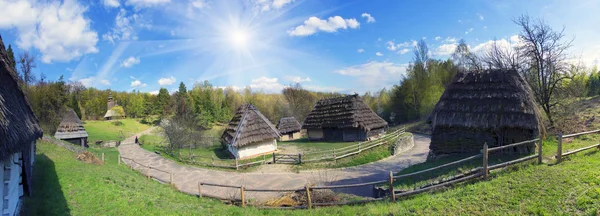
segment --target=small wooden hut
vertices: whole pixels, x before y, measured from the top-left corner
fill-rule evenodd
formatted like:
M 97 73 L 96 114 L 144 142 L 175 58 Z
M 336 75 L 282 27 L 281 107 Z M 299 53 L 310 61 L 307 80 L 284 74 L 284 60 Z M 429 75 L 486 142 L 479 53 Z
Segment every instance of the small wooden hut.
M 352 95 L 323 99 L 318 102 L 305 120 L 302 128 L 307 130 L 309 139 L 314 140 L 341 141 L 364 141 L 383 133 L 387 130 L 388 123 L 380 117 L 374 112 L 363 102 L 361 97 L 356 94 Z
M 2 184 L 0 187 L 0 207 L 3 215 L 18 215 L 20 208 L 23 196 L 28 196 L 32 194 L 32 185 L 33 167 L 35 156 L 35 145 L 38 138 L 42 137 L 43 133 L 28 101 L 25 95 L 18 84 L 18 79 L 16 73 L 10 65 L 8 56 L 0 35 L 0 166 L 0 176 L 2 179 Z
M 542 126 L 538 109 L 530 88 L 524 79 L 514 70 L 487 70 L 481 71 L 459 72 L 447 87 L 429 118 L 432 129 L 432 135 L 430 149 L 434 154 L 463 153 L 479 153 L 486 141 L 489 147 L 495 147 L 536 138 Z M 534 143 L 512 150 L 521 152 L 528 151 L 534 151 Z
M 73 109 L 67 108 L 63 114 L 61 122 L 54 136 L 59 139 L 84 147 L 88 147 L 87 142 L 88 135 L 84 127 L 82 122 Z
M 295 140 L 301 138 L 301 131 L 302 127 L 300 123 L 294 118 L 296 117 L 285 117 L 280 119 L 277 125 L 277 128 L 281 134 L 280 141 L 284 141 Z
M 227 126 L 221 138 L 222 138 L 228 149 L 234 157 L 240 159 L 264 154 L 277 150 L 277 140 L 280 136 L 279 132 L 267 118 L 255 107 L 251 104 L 244 104 L 237 109 L 235 114 Z

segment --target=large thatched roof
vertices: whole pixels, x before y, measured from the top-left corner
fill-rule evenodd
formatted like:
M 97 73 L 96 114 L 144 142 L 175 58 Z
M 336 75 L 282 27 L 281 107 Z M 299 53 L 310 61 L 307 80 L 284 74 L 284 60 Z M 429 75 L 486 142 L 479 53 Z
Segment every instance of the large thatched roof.
M 445 91 L 436 105 L 433 112 L 430 117 L 431 125 L 434 130 L 439 127 L 458 127 L 482 129 L 519 128 L 525 129 L 538 130 L 538 126 L 541 122 L 539 118 L 539 112 L 530 88 L 524 80 L 516 71 L 512 70 L 507 71 L 501 70 L 487 70 L 479 72 L 462 72 L 456 75 L 452 83 L 446 87 Z
M 387 127 L 388 123 L 380 117 L 374 112 L 363 102 L 361 97 L 356 94 L 346 96 L 323 99 L 317 102 L 317 103 L 311 112 L 306 118 L 302 127 L 304 129 L 318 129 L 327 127 L 332 128 L 355 128 L 360 127 L 368 131 L 372 129 Z
M 222 136 L 225 142 L 234 146 L 235 147 L 240 147 L 265 140 L 272 139 L 280 137 L 280 133 L 272 124 L 257 108 L 250 104 L 246 104 L 239 107 L 232 119 L 227 126 Z
M 0 160 L 14 153 L 22 151 L 30 146 L 33 141 L 41 137 L 43 133 L 27 99 L 17 82 L 17 76 L 13 69 L 9 64 L 8 56 L 1 38 L 0 36 Z
M 68 107 L 63 114 L 61 122 L 54 136 L 59 139 L 67 139 L 82 138 L 89 137 L 83 126 L 83 124 L 78 116 L 74 110 Z
M 300 127 L 302 127 L 300 123 L 294 118 L 296 117 L 285 117 L 280 119 L 277 125 L 277 128 L 281 134 L 291 133 L 298 132 L 303 128 Z

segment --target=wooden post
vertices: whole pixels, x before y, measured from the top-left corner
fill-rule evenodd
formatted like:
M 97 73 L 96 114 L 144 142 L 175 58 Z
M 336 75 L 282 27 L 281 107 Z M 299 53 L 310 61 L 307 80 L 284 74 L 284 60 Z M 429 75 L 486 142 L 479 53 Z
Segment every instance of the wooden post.
M 298 155 L 299 160 L 299 164 L 302 164 L 302 155 L 300 152 Z
M 121 164 L 121 157 L 119 153 L 118 156 L 118 164 Z
M 391 170 L 389 173 L 389 183 L 390 197 L 392 201 L 396 201 L 396 199 L 394 191 L 393 183 L 394 179 L 393 178 L 393 174 Z
M 336 164 L 337 162 L 337 158 L 335 149 L 333 149 L 333 157 Z
M 358 151 L 360 154 L 361 150 L 360 145 L 361 143 L 359 141 L 358 146 Z
M 272 161 L 274 165 L 276 163 L 275 152 L 273 152 L 272 155 L 272 160 L 274 161 Z
M 556 162 L 557 164 L 561 162 L 562 156 L 562 132 L 559 131 L 557 139 L 558 143 L 557 150 L 556 160 L 557 160 Z
M 245 193 L 244 186 L 242 186 L 240 187 L 241 199 L 241 203 L 242 207 L 246 207 L 245 198 Z
M 239 159 L 235 158 L 235 164 L 236 170 L 239 170 L 238 160 Z
M 214 155 L 211 155 L 211 164 L 214 168 Z
M 105 161 L 104 152 L 102 154 L 102 162 L 104 162 Z
M 201 182 L 198 182 L 198 186 L 199 198 L 202 198 L 202 192 L 201 188 L 202 184 Z
M 306 193 L 307 203 L 308 208 L 311 209 L 312 207 L 312 202 L 311 197 L 310 190 L 309 186 L 305 186 Z
M 487 179 L 488 175 L 488 147 L 487 142 L 485 142 L 483 148 L 482 152 L 483 156 L 483 165 L 482 170 L 483 178 L 486 179 Z
M 147 168 L 148 166 L 147 173 L 147 178 L 150 179 L 151 179 L 150 172 L 151 167 L 148 165 Z
M 542 158 L 543 160 L 542 156 L 543 150 L 542 152 L 543 140 L 541 136 L 540 139 L 538 146 L 539 144 L 538 149 L 538 163 L 541 164 L 542 164 Z
M 174 174 L 170 173 L 170 184 L 173 185 L 174 185 L 173 180 L 173 175 Z

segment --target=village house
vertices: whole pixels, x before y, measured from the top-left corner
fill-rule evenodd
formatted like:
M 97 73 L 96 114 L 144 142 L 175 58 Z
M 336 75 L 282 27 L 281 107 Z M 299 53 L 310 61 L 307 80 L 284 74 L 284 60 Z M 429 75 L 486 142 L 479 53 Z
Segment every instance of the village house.
M 302 127 L 300 123 L 293 117 L 285 117 L 280 119 L 277 125 L 277 128 L 281 134 L 280 141 L 286 141 L 300 139 L 301 137 L 301 133 Z
M 357 94 L 345 96 L 323 99 L 318 102 L 305 120 L 302 128 L 307 130 L 309 139 L 314 140 L 339 141 L 362 141 L 369 140 L 385 132 L 389 124 L 380 117 L 367 106 Z
M 28 101 L 24 93 L 19 86 L 17 75 L 9 63 L 9 59 L 1 37 L 0 38 L 0 156 L 2 168 L 0 168 L 0 177 L 2 180 L 2 185 L 0 185 L 0 210 L 2 214 L 11 216 L 19 213 L 22 201 L 22 197 L 31 195 L 32 191 L 32 185 L 33 167 L 35 156 L 35 145 L 38 138 L 42 137 L 43 133 Z
M 237 109 L 235 114 L 227 126 L 221 138 L 222 138 L 229 151 L 234 157 L 238 159 L 261 155 L 267 153 L 277 150 L 277 140 L 280 136 L 279 132 L 267 118 L 255 107 L 251 104 L 244 104 Z
M 67 108 L 62 116 L 62 119 L 60 123 L 54 136 L 55 138 L 63 140 L 83 147 L 87 147 L 87 141 L 88 135 L 84 127 L 82 122 L 73 109 Z

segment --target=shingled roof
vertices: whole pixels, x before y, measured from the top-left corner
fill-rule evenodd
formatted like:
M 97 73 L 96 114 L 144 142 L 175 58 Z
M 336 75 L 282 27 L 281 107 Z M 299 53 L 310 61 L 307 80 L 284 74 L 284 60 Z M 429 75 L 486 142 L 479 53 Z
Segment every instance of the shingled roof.
M 227 143 L 235 147 L 241 147 L 265 140 L 272 139 L 280 137 L 280 133 L 264 115 L 255 107 L 251 104 L 244 104 L 237 109 L 235 114 L 227 126 L 221 138 Z
M 17 80 L 17 75 L 9 63 L 7 52 L 0 36 L 0 159 L 3 159 L 10 155 L 30 147 L 31 143 L 38 138 L 42 137 L 43 133 L 28 101 L 25 95 L 19 86 Z
M 294 118 L 296 117 L 285 117 L 280 119 L 277 125 L 277 128 L 281 134 L 284 134 L 292 132 L 299 132 L 302 128 L 301 124 Z
M 67 139 L 82 138 L 89 137 L 83 126 L 82 122 L 73 109 L 67 108 L 63 114 L 61 122 L 54 136 L 59 139 Z
M 360 127 L 368 131 L 373 129 L 386 127 L 389 124 L 374 112 L 363 102 L 361 97 L 356 94 L 346 96 L 323 99 L 317 102 L 317 103 L 311 112 L 306 118 L 302 127 L 304 129 L 318 129 L 327 127 L 330 128 L 355 128 Z

